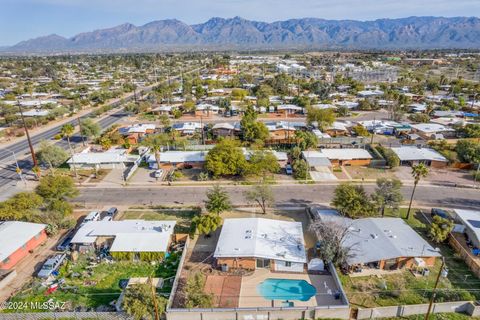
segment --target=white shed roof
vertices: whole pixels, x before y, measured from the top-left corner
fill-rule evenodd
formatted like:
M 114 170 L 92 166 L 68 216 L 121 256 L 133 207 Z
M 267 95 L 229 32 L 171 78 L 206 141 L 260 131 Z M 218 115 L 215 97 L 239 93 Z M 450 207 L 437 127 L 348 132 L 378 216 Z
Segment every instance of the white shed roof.
M 260 218 L 238 218 L 234 219 L 225 219 L 221 232 L 214 254 L 214 258 L 230 257 L 251 257 L 305 263 L 307 263 L 302 226 L 302 222 L 294 222 Z
M 476 246 L 480 244 L 480 211 L 468 210 L 459 209 L 455 209 L 454 211 L 456 215 L 462 222 L 462 223 L 472 232 L 468 234 L 476 237 L 476 239 L 470 239 L 475 242 Z
M 419 148 L 415 146 L 403 146 L 401 147 L 392 147 L 391 150 L 399 157 L 400 161 L 436 161 L 447 162 L 448 160 L 438 152 L 432 149 L 428 148 Z
M 165 252 L 175 225 L 176 221 L 155 221 L 133 220 L 123 220 L 121 221 L 92 221 L 88 222 L 77 231 L 71 242 L 74 244 L 87 244 L 94 243 L 98 237 L 113 237 L 115 238 L 109 251 L 138 252 Z
M 345 148 L 343 149 L 321 149 L 321 153 L 325 155 L 328 159 L 333 160 L 331 159 L 340 160 L 364 159 L 372 159 L 371 155 L 367 150 L 358 148 Z
M 0 237 L 1 241 L 0 250 L 0 262 L 7 258 L 18 249 L 26 243 L 36 235 L 40 233 L 46 226 L 45 224 L 41 224 L 17 221 L 6 221 L 4 222 L 0 222 Z

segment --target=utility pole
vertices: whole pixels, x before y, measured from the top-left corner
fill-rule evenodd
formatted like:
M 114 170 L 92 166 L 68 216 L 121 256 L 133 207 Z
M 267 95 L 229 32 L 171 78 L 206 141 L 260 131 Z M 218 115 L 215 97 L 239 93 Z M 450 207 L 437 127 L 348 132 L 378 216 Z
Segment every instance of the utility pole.
M 84 147 L 86 146 L 85 139 L 85 137 L 82 132 L 82 125 L 81 121 L 79 117 L 77 117 L 77 119 L 79 126 L 79 131 L 80 135 L 82 138 L 82 143 Z
M 425 315 L 425 320 L 428 320 L 430 315 L 433 303 L 436 296 L 436 292 L 440 277 L 444 268 L 445 264 L 445 259 L 446 258 L 442 257 L 442 263 L 436 279 L 436 281 L 432 292 L 432 296 L 431 296 L 428 309 L 426 314 Z
M 31 154 L 33 163 L 33 167 L 37 167 L 38 165 L 35 152 L 31 140 L 28 129 L 26 125 L 25 119 L 20 104 L 18 106 L 25 131 L 29 146 L 29 147 Z
M 153 300 L 155 315 L 155 320 L 160 320 L 159 315 L 157 302 L 155 289 L 153 285 L 152 279 L 153 278 L 149 277 L 149 283 L 151 287 L 152 300 Z

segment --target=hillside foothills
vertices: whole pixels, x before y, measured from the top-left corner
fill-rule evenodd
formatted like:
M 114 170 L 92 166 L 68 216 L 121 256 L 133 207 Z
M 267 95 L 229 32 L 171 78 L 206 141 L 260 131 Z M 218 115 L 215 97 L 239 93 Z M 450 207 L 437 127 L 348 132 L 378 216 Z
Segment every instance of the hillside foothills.
M 294 19 L 269 23 L 248 20 L 238 17 L 228 19 L 213 18 L 202 24 L 189 25 L 177 20 L 163 20 L 151 22 L 141 26 L 126 23 L 115 27 L 77 34 L 69 39 L 55 34 L 21 42 L 8 48 L 3 48 L 3 52 L 17 53 L 88 52 L 128 52 L 204 49 L 210 50 L 225 49 L 319 49 L 444 49 L 449 48 L 480 49 L 480 19 L 475 17 L 456 17 L 452 18 L 436 17 L 413 17 L 397 19 L 381 19 L 373 21 L 331 20 L 312 18 Z

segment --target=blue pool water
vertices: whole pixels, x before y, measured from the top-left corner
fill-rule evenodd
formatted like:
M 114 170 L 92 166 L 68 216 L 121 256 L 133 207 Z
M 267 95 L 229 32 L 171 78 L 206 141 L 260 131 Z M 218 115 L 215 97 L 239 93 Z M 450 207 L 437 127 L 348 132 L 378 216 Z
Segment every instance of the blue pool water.
M 264 281 L 257 286 L 258 293 L 268 300 L 294 300 L 307 301 L 316 294 L 316 289 L 310 284 L 304 280 L 276 279 L 270 278 Z

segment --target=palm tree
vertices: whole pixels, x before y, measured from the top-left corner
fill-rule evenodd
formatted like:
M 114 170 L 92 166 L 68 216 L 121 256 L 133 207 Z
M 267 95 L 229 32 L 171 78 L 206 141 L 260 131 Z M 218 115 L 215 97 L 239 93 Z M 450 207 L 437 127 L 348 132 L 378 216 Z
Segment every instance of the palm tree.
M 414 186 L 412 192 L 408 209 L 406 218 L 407 220 L 409 219 L 411 207 L 414 196 L 415 191 L 418 183 L 421 179 L 427 176 L 429 171 L 425 164 L 421 163 L 420 164 L 413 166 L 412 165 L 412 170 L 411 174 L 414 179 Z
M 143 145 L 150 148 L 150 150 L 154 152 L 157 165 L 157 166 L 159 170 L 161 166 L 160 159 L 160 152 L 163 146 L 167 145 L 170 139 L 169 138 L 167 134 L 156 134 L 154 135 L 150 135 L 145 138 L 142 142 Z
M 73 168 L 74 169 L 75 177 L 78 178 L 78 174 L 76 168 L 76 166 L 74 158 L 74 154 L 73 149 L 71 145 L 70 138 L 73 134 L 75 130 L 74 126 L 72 124 L 66 123 L 68 124 L 63 125 L 60 132 L 61 136 L 67 139 L 68 144 L 71 156 Z

